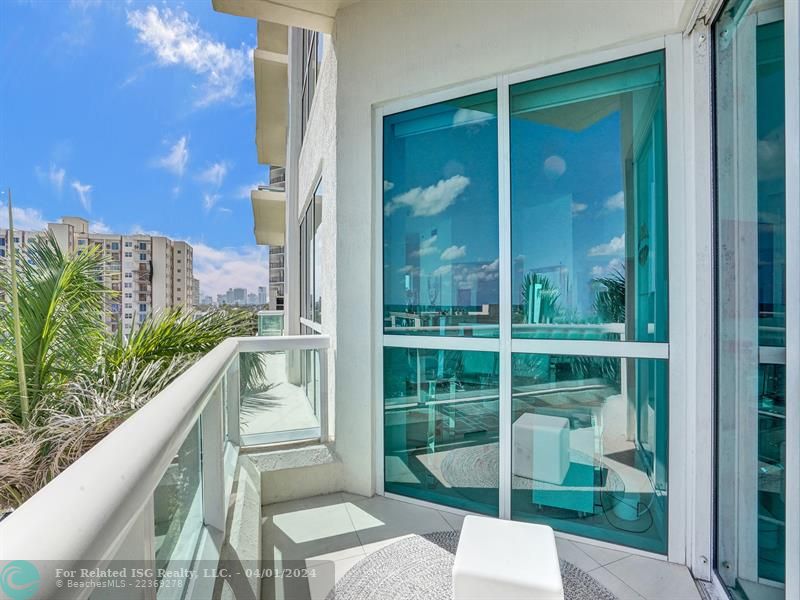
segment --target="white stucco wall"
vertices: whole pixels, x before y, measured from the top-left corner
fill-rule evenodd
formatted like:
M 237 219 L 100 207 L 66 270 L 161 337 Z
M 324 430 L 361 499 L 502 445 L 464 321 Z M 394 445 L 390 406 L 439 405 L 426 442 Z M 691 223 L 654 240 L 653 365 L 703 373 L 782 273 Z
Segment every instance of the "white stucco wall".
M 335 215 L 326 209 L 324 219 L 335 219 L 335 250 L 326 260 L 326 268 L 336 269 L 326 274 L 326 311 L 333 308 L 335 316 L 324 315 L 329 325 L 335 317 L 335 345 L 336 451 L 343 461 L 344 489 L 366 495 L 375 491 L 373 438 L 376 409 L 379 405 L 371 376 L 381 349 L 374 341 L 372 298 L 381 293 L 381 282 L 373 277 L 373 261 L 380 261 L 380 248 L 375 248 L 372 232 L 373 220 L 381 218 L 378 200 L 372 197 L 374 162 L 381 155 L 373 147 L 372 115 L 374 106 L 403 97 L 413 96 L 501 73 L 682 30 L 689 13 L 691 2 L 646 0 L 613 2 L 608 0 L 506 2 L 422 1 L 387 2 L 366 0 L 338 11 L 333 39 L 337 63 L 335 159 L 325 159 L 327 195 L 335 198 Z M 328 139 L 303 159 L 310 164 L 312 152 L 329 152 Z M 335 165 L 335 178 L 329 174 L 332 161 Z M 335 303 L 329 299 L 335 288 Z
M 322 331 L 331 337 L 331 346 L 327 356 L 329 419 L 331 423 L 335 423 L 335 396 L 336 374 L 335 368 L 337 331 L 335 324 L 337 320 L 336 297 L 336 246 L 337 230 L 335 226 L 336 218 L 336 117 L 337 69 L 336 54 L 331 42 L 331 36 L 325 34 L 323 43 L 324 51 L 322 65 L 318 75 L 312 107 L 298 160 L 297 175 L 297 201 L 292 226 L 299 229 L 299 223 L 304 210 L 321 176 L 323 185 L 322 209 L 323 213 L 320 229 L 322 253 L 315 258 L 321 262 L 322 290 Z

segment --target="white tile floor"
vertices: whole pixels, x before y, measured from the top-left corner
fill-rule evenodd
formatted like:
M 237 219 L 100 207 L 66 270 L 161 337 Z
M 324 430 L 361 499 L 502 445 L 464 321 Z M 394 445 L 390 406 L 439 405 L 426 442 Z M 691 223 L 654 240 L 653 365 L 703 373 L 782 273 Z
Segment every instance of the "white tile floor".
M 264 581 L 261 600 L 292 600 L 324 598 L 334 582 L 365 556 L 408 534 L 453 530 L 458 531 L 464 518 L 450 513 L 377 496 L 369 498 L 342 493 L 264 506 L 262 512 L 263 561 L 277 560 L 293 569 L 303 566 L 316 569 L 317 578 L 286 578 Z M 559 556 L 588 572 L 622 600 L 700 600 L 700 595 L 689 572 L 685 567 L 584 543 L 557 538 Z

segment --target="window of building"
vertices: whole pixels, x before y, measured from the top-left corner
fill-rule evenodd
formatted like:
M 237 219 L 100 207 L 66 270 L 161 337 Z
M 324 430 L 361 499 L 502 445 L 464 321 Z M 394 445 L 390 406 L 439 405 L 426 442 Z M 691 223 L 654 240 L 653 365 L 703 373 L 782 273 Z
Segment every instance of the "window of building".
M 301 101 L 301 140 L 304 136 L 313 101 L 317 80 L 323 53 L 323 34 L 314 31 L 302 29 L 301 33 L 302 53 L 302 67 L 301 76 L 302 80 Z
M 127 299 L 132 298 L 132 293 L 125 293 L 125 298 Z
M 111 249 L 114 250 L 119 250 L 119 243 L 117 242 L 112 242 L 111 245 Z
M 133 255 L 132 252 L 125 252 L 124 255 L 127 258 L 132 258 Z
M 655 52 L 508 86 L 505 131 L 498 132 L 497 92 L 493 90 L 383 116 L 384 426 L 384 490 L 497 517 L 501 498 L 510 503 L 511 519 L 547 524 L 563 532 L 665 554 L 668 524 L 668 359 L 667 216 L 664 52 Z M 537 430 L 557 431 L 546 461 L 536 459 Z M 423 405 L 426 423 L 436 423 L 422 439 L 410 424 L 418 421 Z M 508 167 L 510 195 L 500 190 L 498 166 Z M 509 395 L 500 397 L 501 371 L 511 375 Z M 510 473 L 499 473 L 501 455 L 510 456 Z M 500 255 L 500 239 L 510 240 L 506 255 Z M 511 225 L 500 222 L 501 202 Z M 458 467 L 464 459 L 471 465 L 468 473 Z M 497 165 L 500 156 L 508 156 L 508 165 Z M 501 327 L 501 312 L 512 318 Z M 452 336 L 444 350 L 441 336 Z
M 130 288 L 132 287 L 132 283 L 130 282 L 125 282 L 124 285 L 125 288 Z
M 321 279 L 322 257 L 322 205 L 324 192 L 321 180 L 316 187 L 314 193 L 307 206 L 300 224 L 301 254 L 301 318 L 321 326 L 322 320 L 322 283 Z M 302 328 L 307 333 L 314 332 L 305 324 Z
M 147 248 L 147 243 L 145 242 L 140 242 L 138 247 L 139 247 L 140 250 L 146 250 Z
M 127 241 L 125 243 L 124 241 L 124 246 L 127 247 L 132 247 L 132 242 L 128 241 Z
M 147 260 L 147 256 L 146 253 L 140 253 L 139 258 L 140 261 L 145 261 Z
M 139 310 L 142 312 L 146 312 L 148 309 L 148 305 L 145 303 L 141 303 L 139 306 Z

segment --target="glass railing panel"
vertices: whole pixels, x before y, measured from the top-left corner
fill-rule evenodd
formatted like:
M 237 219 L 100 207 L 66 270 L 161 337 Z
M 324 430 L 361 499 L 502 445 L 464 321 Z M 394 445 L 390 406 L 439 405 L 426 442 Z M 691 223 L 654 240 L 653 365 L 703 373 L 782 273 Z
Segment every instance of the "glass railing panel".
M 189 568 L 196 554 L 203 527 L 201 435 L 200 419 L 197 420 L 154 492 L 155 557 L 157 581 L 161 580 L 160 573 L 165 570 L 175 571 L 170 565 L 182 568 Z M 164 587 L 164 594 L 168 597 L 175 597 L 175 589 Z M 160 590 L 158 596 L 163 597 Z
M 666 550 L 667 532 L 667 461 L 668 415 L 667 360 L 525 354 L 513 354 L 512 389 L 512 518 L 546 524 L 559 531 L 664 554 Z
M 471 511 L 497 516 L 499 503 L 499 355 L 494 352 L 431 350 L 399 348 L 384 348 L 384 449 L 385 491 Z
M 242 445 L 253 445 L 319 438 L 322 395 L 320 351 L 303 349 L 265 352 L 250 352 L 240 354 L 240 426 Z

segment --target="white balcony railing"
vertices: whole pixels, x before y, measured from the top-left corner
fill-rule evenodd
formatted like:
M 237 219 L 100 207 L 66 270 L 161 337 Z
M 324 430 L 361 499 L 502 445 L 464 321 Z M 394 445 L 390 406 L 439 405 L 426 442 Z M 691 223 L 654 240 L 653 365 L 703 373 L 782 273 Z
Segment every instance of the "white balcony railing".
M 281 389 L 296 392 L 290 399 L 303 399 L 297 373 L 304 371 L 296 354 L 310 353 L 316 356 L 314 390 L 320 437 L 325 438 L 327 419 L 325 353 L 330 343 L 327 335 L 232 338 L 221 343 L 4 520 L 0 524 L 0 566 L 12 561 L 27 561 L 38 569 L 38 598 L 88 598 L 96 588 L 98 573 L 80 574 L 80 569 L 107 569 L 113 559 L 133 560 L 157 568 L 146 575 L 157 581 L 159 566 L 178 564 L 187 567 L 197 561 L 215 567 L 226 529 L 226 514 L 244 425 L 240 413 L 240 354 L 261 352 L 270 357 L 283 356 L 283 361 L 272 361 L 266 373 L 283 379 L 270 389 L 272 410 Z M 178 524 L 170 523 L 165 536 L 156 531 L 158 519 L 164 519 L 163 497 L 171 509 L 181 499 L 176 486 L 169 487 L 170 481 L 181 480 L 181 463 L 194 455 L 184 450 L 196 439 L 197 489 L 188 496 L 191 506 L 179 514 Z M 189 576 L 176 591 L 183 598 L 211 598 L 214 578 Z M 170 597 L 175 591 L 155 585 L 126 590 L 124 598 Z M 197 528 L 190 533 L 187 524 L 196 511 Z M 178 539 L 191 533 L 191 540 Z M 171 544 L 163 541 L 172 534 Z M 83 586 L 68 582 L 83 581 Z

